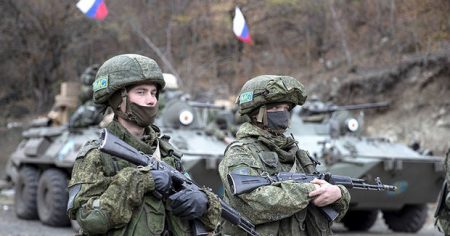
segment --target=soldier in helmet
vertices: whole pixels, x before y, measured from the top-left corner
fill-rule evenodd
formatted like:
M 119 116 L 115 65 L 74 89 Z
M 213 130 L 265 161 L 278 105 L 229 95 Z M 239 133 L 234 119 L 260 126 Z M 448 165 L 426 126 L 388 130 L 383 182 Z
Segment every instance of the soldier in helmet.
M 216 114 L 215 115 L 212 122 L 208 123 L 208 124 L 205 128 L 205 132 L 206 134 L 214 136 L 219 140 L 227 144 L 230 144 L 236 138 L 234 138 L 237 131 L 237 127 L 234 123 L 234 115 L 232 111 L 230 110 L 223 110 L 225 111 L 220 111 Z
M 69 128 L 81 128 L 99 124 L 102 121 L 105 108 L 104 104 L 95 104 L 93 100 L 92 101 L 93 96 L 92 83 L 94 82 L 96 74 L 99 68 L 99 64 L 94 64 L 87 68 L 80 77 L 82 82 L 81 91 L 79 96 L 79 100 L 82 105 L 78 107 L 76 111 L 71 115 L 69 122 Z
M 329 205 L 339 213 L 339 217 L 343 217 L 348 208 L 350 196 L 346 188 L 342 186 L 332 185 L 323 180 L 316 179 L 309 183 L 296 183 L 288 181 L 268 186 L 259 187 L 251 192 L 233 196 L 227 178 L 228 173 L 234 173 L 248 175 L 274 175 L 280 172 L 291 172 L 312 173 L 316 171 L 315 162 L 306 151 L 299 149 L 295 140 L 283 134 L 290 124 L 290 112 L 294 106 L 303 104 L 306 98 L 303 85 L 294 78 L 286 76 L 262 75 L 247 81 L 244 85 L 237 100 L 240 114 L 249 117 L 250 121 L 241 125 L 237 134 L 237 141 L 229 145 L 225 152 L 225 156 L 219 166 L 220 175 L 225 188 L 225 198 L 234 208 L 240 212 L 256 225 L 256 230 L 262 235 L 331 235 L 331 224 L 317 208 Z M 223 233 L 227 235 L 246 235 L 238 228 L 225 222 L 223 226 Z
M 188 222 L 193 219 L 198 219 L 204 224 L 206 228 L 212 231 L 220 218 L 220 203 L 216 196 L 206 189 L 198 190 L 185 189 L 169 196 L 172 180 L 167 172 L 151 170 L 147 167 L 138 167 L 99 150 L 99 140 L 94 140 L 86 143 L 79 153 L 74 166 L 69 186 L 68 216 L 79 223 L 82 233 L 86 235 L 190 235 L 191 231 Z M 143 56 L 132 54 L 125 54 L 113 57 L 105 62 L 99 69 L 93 87 L 94 102 L 98 104 L 105 104 L 111 107 L 114 112 L 114 119 L 106 128 L 113 134 L 142 152 L 161 159 L 183 173 L 180 156 L 168 142 L 168 138 L 161 138 L 159 128 L 151 124 L 157 112 L 158 95 L 165 85 L 160 68 L 154 60 Z

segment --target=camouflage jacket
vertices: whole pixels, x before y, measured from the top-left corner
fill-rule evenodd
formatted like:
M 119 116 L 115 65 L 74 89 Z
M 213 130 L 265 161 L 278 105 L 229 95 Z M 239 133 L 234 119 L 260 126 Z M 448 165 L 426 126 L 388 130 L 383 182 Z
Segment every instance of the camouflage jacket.
M 300 150 L 290 138 L 282 137 L 281 141 L 286 140 L 285 144 L 275 144 L 281 137 L 274 137 L 270 133 L 248 123 L 244 123 L 237 133 L 238 141 L 230 144 L 225 152 L 225 156 L 219 167 L 220 176 L 225 188 L 225 199 L 233 207 L 244 215 L 255 225 L 258 232 L 262 235 L 331 235 L 331 225 L 316 207 L 309 207 L 311 198 L 307 195 L 316 188 L 310 183 L 295 183 L 290 181 L 278 183 L 270 186 L 261 187 L 249 193 L 242 194 L 237 197 L 231 194 L 230 187 L 226 177 L 228 173 L 236 173 L 252 175 L 261 175 L 266 174 L 273 175 L 279 172 L 293 172 L 310 173 L 315 171 L 315 166 L 306 151 Z M 343 197 L 331 205 L 339 214 L 339 218 L 343 217 L 348 208 L 350 200 L 350 195 L 345 187 L 339 186 Z M 223 232 L 227 235 L 246 235 L 243 231 L 225 222 L 223 226 Z M 279 150 L 277 145 L 288 151 Z
M 446 175 L 444 185 L 441 191 L 436 210 L 435 215 L 436 220 L 435 223 L 440 231 L 444 233 L 446 234 L 444 235 L 450 235 L 450 194 L 449 190 L 450 184 L 450 164 L 449 160 L 450 156 L 450 149 L 449 149 L 446 155 L 446 157 L 444 161 L 444 168 Z
M 165 202 L 155 198 L 152 194 L 155 184 L 148 167 L 137 167 L 132 164 L 100 151 L 98 141 L 90 141 L 80 151 L 74 166 L 69 186 L 68 216 L 73 220 L 77 220 L 84 234 L 89 235 L 162 235 L 168 231 L 173 235 L 190 235 L 189 223 L 173 215 L 168 210 Z M 174 154 L 173 147 L 164 139 L 159 138 L 159 129 L 155 126 L 147 128 L 145 137 L 141 140 L 137 139 L 117 122 L 113 121 L 106 127 L 112 133 L 140 151 L 151 155 L 155 150 L 158 139 L 162 160 L 179 170 L 183 171 L 181 164 L 180 157 Z M 213 230 L 220 219 L 220 204 L 215 195 L 205 190 L 209 200 L 208 211 L 200 219 L 208 229 Z

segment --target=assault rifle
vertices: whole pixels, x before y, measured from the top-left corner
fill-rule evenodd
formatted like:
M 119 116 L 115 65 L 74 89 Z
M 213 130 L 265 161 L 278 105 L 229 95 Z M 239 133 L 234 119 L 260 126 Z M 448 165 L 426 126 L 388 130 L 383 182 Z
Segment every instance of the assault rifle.
M 106 129 L 104 129 L 101 138 L 103 140 L 99 150 L 139 166 L 150 166 L 152 170 L 160 170 L 168 172 L 172 178 L 173 182 L 172 190 L 175 192 L 185 189 L 199 190 L 200 188 L 182 173 L 166 163 L 158 160 L 151 156 L 140 152 L 131 146 L 112 134 Z M 255 226 L 242 216 L 234 209 L 222 200 L 219 198 L 222 210 L 221 213 L 222 218 L 239 227 L 252 236 L 260 236 L 255 230 Z M 209 235 L 203 224 L 198 219 L 191 222 L 192 231 L 194 235 Z
M 233 195 L 238 195 L 250 192 L 259 187 L 270 185 L 277 182 L 289 181 L 293 181 L 297 183 L 308 183 L 315 179 L 322 179 L 333 185 L 342 185 L 349 189 L 353 188 L 356 189 L 368 190 L 387 191 L 395 191 L 397 187 L 395 186 L 382 184 L 379 177 L 375 178 L 376 185 L 368 184 L 362 179 L 353 178 L 346 176 L 332 175 L 329 173 L 319 173 L 309 174 L 285 172 L 281 172 L 272 176 L 267 175 L 263 176 L 255 176 L 236 174 L 231 173 L 227 176 Z M 326 206 L 319 209 L 329 221 L 335 220 L 338 214 L 335 210 L 328 206 Z

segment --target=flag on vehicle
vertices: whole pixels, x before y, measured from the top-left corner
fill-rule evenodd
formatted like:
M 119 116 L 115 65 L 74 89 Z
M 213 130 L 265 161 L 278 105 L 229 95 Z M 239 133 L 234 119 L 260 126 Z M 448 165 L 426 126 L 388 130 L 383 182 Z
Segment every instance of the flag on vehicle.
M 104 20 L 108 13 L 108 10 L 103 0 L 80 0 L 76 5 L 84 14 L 93 19 L 100 20 Z
M 233 21 L 233 31 L 240 41 L 245 42 L 243 43 L 253 44 L 253 42 L 250 35 L 249 30 L 244 17 L 239 7 L 235 7 L 235 15 Z

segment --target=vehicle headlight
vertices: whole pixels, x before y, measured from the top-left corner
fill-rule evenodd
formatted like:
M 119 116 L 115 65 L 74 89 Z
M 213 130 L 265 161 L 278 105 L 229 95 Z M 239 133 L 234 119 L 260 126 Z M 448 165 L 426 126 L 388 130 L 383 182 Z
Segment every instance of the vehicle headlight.
M 181 112 L 179 116 L 179 120 L 181 124 L 186 125 L 186 126 L 191 124 L 193 121 L 194 117 L 192 112 L 187 110 L 185 110 Z
M 354 132 L 358 130 L 359 126 L 359 124 L 357 120 L 353 118 L 349 119 L 348 119 L 346 123 L 347 125 L 348 130 L 352 132 Z

